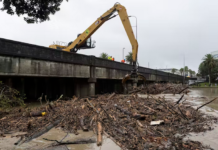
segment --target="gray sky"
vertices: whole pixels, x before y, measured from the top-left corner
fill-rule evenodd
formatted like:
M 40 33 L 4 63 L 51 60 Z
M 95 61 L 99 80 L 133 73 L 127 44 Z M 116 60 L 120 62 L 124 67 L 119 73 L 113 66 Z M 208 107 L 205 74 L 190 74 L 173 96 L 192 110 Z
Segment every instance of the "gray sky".
M 154 69 L 159 68 L 179 68 L 183 67 L 183 56 L 185 55 L 186 64 L 193 70 L 197 71 L 200 62 L 205 54 L 218 50 L 218 0 L 120 0 L 119 2 L 126 7 L 128 14 L 137 16 L 138 20 L 138 35 L 139 51 L 138 58 L 140 65 L 147 67 L 149 61 L 149 66 Z M 64 1 L 61 6 L 61 10 L 49 18 L 52 20 L 43 23 L 35 24 L 28 24 L 23 20 L 23 16 L 19 17 L 15 15 L 11 16 L 4 12 L 0 12 L 0 17 L 1 21 L 0 26 L 0 37 L 48 47 L 51 44 L 55 41 L 62 41 L 66 42 L 73 41 L 76 37 L 78 33 L 82 33 L 87 28 L 99 17 L 106 11 L 112 7 L 117 0 L 71 0 L 67 2 Z M 125 46 L 125 54 L 131 51 L 131 46 L 119 17 L 117 17 L 105 23 L 92 37 L 96 42 L 96 49 L 82 50 L 77 53 L 99 56 L 103 51 L 110 55 L 114 56 L 116 61 L 121 61 L 122 57 L 122 50 Z M 135 25 L 135 18 L 129 18 L 133 26 Z

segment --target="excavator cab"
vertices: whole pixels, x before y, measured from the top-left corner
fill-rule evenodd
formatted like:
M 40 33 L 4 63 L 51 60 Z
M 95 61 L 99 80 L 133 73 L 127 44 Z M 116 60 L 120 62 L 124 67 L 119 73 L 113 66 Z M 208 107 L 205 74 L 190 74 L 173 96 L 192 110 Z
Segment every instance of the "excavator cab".
M 95 48 L 95 43 L 97 42 L 93 40 L 93 42 L 91 37 L 90 36 L 85 42 L 78 47 L 79 46 L 77 46 L 72 49 L 71 48 L 71 52 L 76 52 L 81 49 L 90 49 Z M 72 44 L 74 42 L 72 41 L 68 43 L 68 46 Z M 78 34 L 78 36 L 76 37 L 78 37 L 82 34 Z
M 96 42 L 94 40 L 92 41 L 91 35 L 79 48 L 80 49 L 90 49 L 95 48 L 95 44 Z M 78 34 L 78 36 L 76 37 L 78 37 L 82 34 Z

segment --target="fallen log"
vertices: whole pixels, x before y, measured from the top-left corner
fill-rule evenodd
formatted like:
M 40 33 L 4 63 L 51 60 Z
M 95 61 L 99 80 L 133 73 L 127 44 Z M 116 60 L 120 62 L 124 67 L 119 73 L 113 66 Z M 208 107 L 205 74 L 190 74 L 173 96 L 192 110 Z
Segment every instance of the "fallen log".
M 145 119 L 145 115 L 138 114 L 134 113 L 136 114 L 133 114 L 130 112 L 118 106 L 116 105 L 118 104 L 113 105 L 119 110 L 125 114 L 130 116 L 131 117 L 138 119 Z
M 137 120 L 137 124 L 142 128 L 144 127 L 141 123 L 141 122 Z
M 137 89 L 139 90 L 134 90 L 127 93 L 130 94 L 142 91 L 141 89 Z
M 97 135 L 97 146 L 101 146 L 102 144 L 102 127 L 101 122 L 98 121 L 97 124 L 97 130 L 98 128 Z
M 29 116 L 31 117 L 35 117 L 44 116 L 45 115 L 47 111 L 45 110 L 41 111 L 35 112 L 31 112 Z
M 113 93 L 106 99 L 109 100 L 114 96 L 117 94 L 115 93 Z
M 99 112 L 93 105 L 89 100 L 88 98 L 86 99 L 90 106 L 98 113 L 99 113 Z
M 8 117 L 4 117 L 0 119 L 0 121 L 6 119 Z
M 179 102 L 183 99 L 184 95 L 184 93 L 178 101 L 177 101 L 175 105 L 179 104 Z
M 54 141 L 58 143 L 58 145 L 62 145 L 75 144 L 85 144 L 96 143 L 96 140 L 94 139 L 81 139 L 73 141 L 67 141 L 61 142 L 63 141 L 52 140 L 45 138 L 42 139 L 49 141 Z
M 146 108 L 149 108 L 147 109 L 154 111 L 155 112 L 157 111 L 145 105 L 142 105 Z
M 83 131 L 88 131 L 88 129 L 84 124 L 84 117 L 82 117 L 84 116 L 80 117 L 80 124 Z
M 96 116 L 97 115 L 93 116 L 90 122 L 90 125 L 88 126 L 92 127 L 93 121 L 95 120 Z

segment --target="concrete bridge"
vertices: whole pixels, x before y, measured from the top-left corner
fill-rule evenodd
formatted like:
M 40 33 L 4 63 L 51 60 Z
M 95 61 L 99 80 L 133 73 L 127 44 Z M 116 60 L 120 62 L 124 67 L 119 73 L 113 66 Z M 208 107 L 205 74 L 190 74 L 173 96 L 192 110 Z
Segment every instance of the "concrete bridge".
M 28 98 L 34 99 L 38 97 L 43 93 L 52 98 L 61 94 L 69 96 L 75 95 L 78 96 L 85 96 L 98 94 L 102 92 L 122 91 L 121 80 L 127 73 L 130 73 L 132 66 L 130 65 L 104 59 L 98 58 L 94 56 L 90 56 L 56 50 L 45 47 L 24 43 L 0 38 L 0 80 L 26 94 Z M 146 76 L 147 82 L 183 82 L 183 77 L 181 76 L 143 67 L 139 67 L 138 71 Z

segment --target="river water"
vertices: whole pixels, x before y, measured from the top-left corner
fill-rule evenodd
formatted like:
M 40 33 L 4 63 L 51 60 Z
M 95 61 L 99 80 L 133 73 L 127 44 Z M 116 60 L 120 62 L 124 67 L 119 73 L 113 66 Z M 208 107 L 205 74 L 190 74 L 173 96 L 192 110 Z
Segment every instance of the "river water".
M 207 102 L 205 101 L 211 100 L 216 97 L 218 97 L 218 88 L 192 88 L 190 93 L 188 94 L 189 96 L 198 97 L 202 97 L 202 102 Z M 216 110 L 218 110 L 218 100 L 215 100 L 215 101 L 211 103 L 208 105 L 207 106 L 212 108 Z

